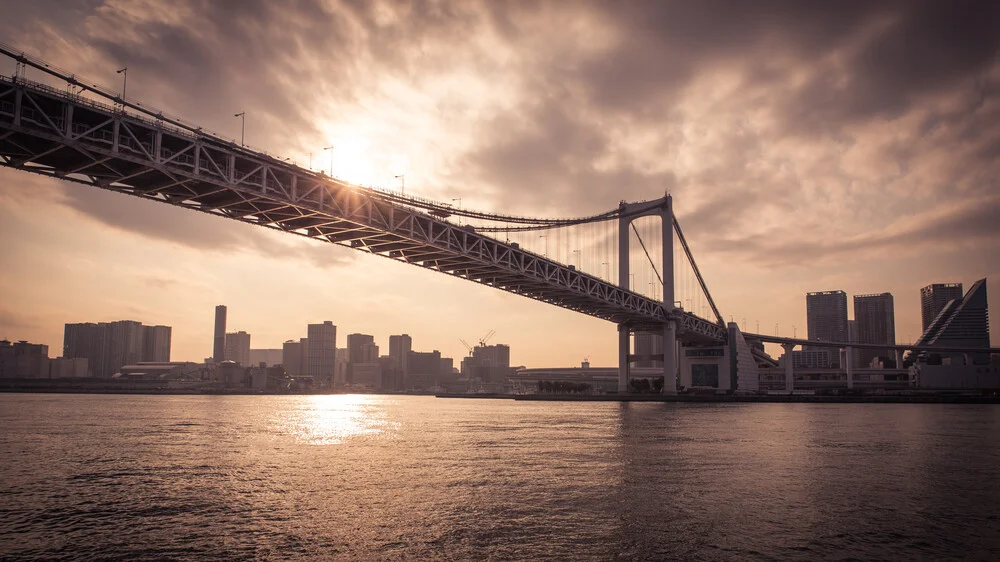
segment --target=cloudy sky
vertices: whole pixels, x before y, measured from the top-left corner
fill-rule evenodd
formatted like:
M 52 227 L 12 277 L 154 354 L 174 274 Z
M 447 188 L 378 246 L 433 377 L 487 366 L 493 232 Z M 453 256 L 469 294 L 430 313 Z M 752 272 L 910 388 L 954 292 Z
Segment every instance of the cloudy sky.
M 234 139 L 241 134 L 235 112 L 246 111 L 247 144 L 327 169 L 334 144 L 334 175 L 360 183 L 393 187 L 404 173 L 407 192 L 487 210 L 537 216 L 574 216 L 612 209 L 619 201 L 657 198 L 667 190 L 722 314 L 769 333 L 805 335 L 805 292 L 838 289 L 854 294 L 889 291 L 895 296 L 897 339 L 910 342 L 919 335 L 919 287 L 931 283 L 1000 280 L 1000 2 L 818 2 L 357 2 L 0 0 L 0 40 L 101 83 L 119 84 L 115 69 L 128 65 L 128 95 Z M 416 347 L 462 357 L 466 341 L 496 329 L 494 341 L 512 345 L 512 362 L 532 366 L 615 363 L 616 329 L 608 323 L 407 265 L 155 203 L 4 169 L 0 171 L 0 337 L 47 343 L 58 356 L 65 322 L 129 319 L 174 326 L 173 360 L 199 360 L 210 355 L 214 304 L 229 304 L 230 328 L 251 332 L 253 347 L 277 347 L 286 339 L 305 336 L 305 323 L 334 320 L 342 347 L 349 332 L 371 333 L 384 346 L 390 333 L 409 332 Z M 0 60 L 0 73 L 11 75 L 13 62 Z

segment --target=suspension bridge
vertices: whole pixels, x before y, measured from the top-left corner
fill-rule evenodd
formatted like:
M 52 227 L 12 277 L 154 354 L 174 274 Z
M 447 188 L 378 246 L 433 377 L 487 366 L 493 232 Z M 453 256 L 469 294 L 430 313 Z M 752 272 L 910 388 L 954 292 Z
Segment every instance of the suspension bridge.
M 678 346 L 718 348 L 727 357 L 734 390 L 737 376 L 756 379 L 756 363 L 770 360 L 761 347 L 749 345 L 734 323 L 726 324 L 711 296 L 673 211 L 671 195 L 648 201 L 624 202 L 604 213 L 574 218 L 536 218 L 465 209 L 386 189 L 356 185 L 235 142 L 1 44 L 0 53 L 14 62 L 14 73 L 0 76 L 0 165 L 182 207 L 343 246 L 450 275 L 609 321 L 619 327 L 619 392 L 628 390 L 630 364 L 639 359 L 663 360 L 666 393 L 677 389 Z M 640 356 L 632 352 L 632 335 L 638 333 L 661 334 L 665 352 Z

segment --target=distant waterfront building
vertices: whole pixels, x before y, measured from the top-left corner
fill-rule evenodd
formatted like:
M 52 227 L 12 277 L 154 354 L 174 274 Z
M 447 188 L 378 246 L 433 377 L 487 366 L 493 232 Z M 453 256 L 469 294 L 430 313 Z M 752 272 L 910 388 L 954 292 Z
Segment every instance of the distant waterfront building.
M 508 345 L 502 344 L 497 344 L 486 346 L 474 346 L 472 355 L 462 360 L 462 376 L 472 379 L 478 379 L 483 382 L 504 384 L 512 373 L 510 366 L 510 349 Z
M 158 325 L 159 326 L 142 326 L 142 350 L 141 362 L 170 362 L 171 340 L 172 331 L 171 327 Z
M 32 344 L 26 341 L 11 342 L 6 340 L 0 340 L 0 378 L 48 378 L 50 360 L 48 356 L 48 346 L 43 344 Z
M 404 389 L 424 390 L 429 389 L 437 385 L 442 375 L 443 360 L 439 351 L 435 350 L 431 352 L 423 352 L 411 351 L 408 355 L 408 363 L 409 371 L 404 380 Z
M 914 345 L 921 346 L 930 346 L 989 349 L 990 343 L 986 278 L 975 282 L 962 299 L 950 301 L 943 310 L 939 313 Z M 941 353 L 939 359 L 947 358 L 954 364 L 971 363 L 977 365 L 988 365 L 990 360 L 989 353 L 985 351 L 981 353 Z M 923 352 L 922 356 L 931 355 Z
M 355 378 L 356 366 L 361 365 L 377 364 L 379 356 L 379 347 L 375 344 L 373 335 L 356 333 L 347 335 L 348 363 L 347 382 L 351 384 L 360 383 Z
M 88 376 L 88 367 L 86 358 L 68 358 L 58 357 L 50 360 L 49 365 L 49 378 L 82 378 Z
M 213 355 L 213 359 L 215 363 L 220 363 L 226 359 L 225 349 L 227 313 L 227 307 L 224 305 L 218 305 L 215 310 L 214 340 Z
M 887 293 L 854 296 L 854 314 L 857 327 L 857 342 L 864 344 L 876 344 L 895 345 L 894 308 L 893 295 Z M 854 366 L 868 366 L 875 357 L 889 357 L 893 355 L 888 349 L 858 349 L 853 351 L 855 358 Z
M 281 365 L 283 361 L 283 348 L 275 349 L 249 349 L 249 366 L 258 367 L 260 363 L 265 363 L 265 367 L 273 367 L 277 365 Z
M 406 333 L 401 335 L 390 335 L 389 340 L 389 353 L 388 355 L 391 359 L 392 369 L 397 370 L 401 378 L 405 378 L 408 371 L 408 364 L 409 352 L 412 351 L 412 338 Z
M 848 329 L 847 296 L 843 290 L 816 292 L 807 293 L 806 299 L 807 317 L 807 336 L 809 340 L 843 342 L 848 341 Z M 806 346 L 806 349 L 822 349 L 814 346 Z M 830 367 L 835 365 L 831 364 L 817 367 Z
M 308 339 L 306 353 L 306 375 L 313 378 L 313 384 L 319 387 L 329 387 L 333 385 L 336 365 L 336 326 L 330 321 L 326 321 L 321 324 L 309 324 L 307 330 Z
M 225 333 L 225 360 L 234 362 L 243 367 L 247 367 L 251 365 L 250 360 L 250 347 L 251 335 L 244 331 Z
M 283 343 L 281 358 L 281 363 L 284 368 L 286 373 L 289 377 L 294 378 L 302 376 L 303 356 L 303 345 L 301 341 L 289 340 Z
M 105 367 L 107 355 L 107 323 L 69 323 L 65 324 L 63 346 L 63 357 L 70 358 L 83 358 L 87 360 L 89 377 L 109 377 L 112 373 L 107 372 Z
M 348 348 L 337 348 L 334 375 L 334 386 L 339 387 L 344 387 L 347 383 L 347 377 L 349 364 L 348 361 Z
M 125 321 L 109 322 L 108 335 L 108 355 L 106 367 L 112 375 L 118 372 L 122 366 L 139 362 L 142 358 L 143 342 L 143 326 L 139 321 Z
M 662 355 L 663 351 L 663 338 L 662 334 L 651 332 L 636 332 L 634 340 L 634 354 L 638 356 Z M 651 368 L 655 367 L 662 368 L 663 366 L 662 360 L 646 359 L 640 359 L 634 362 L 634 366 L 640 368 Z
M 926 331 L 929 326 L 934 319 L 945 307 L 952 300 L 959 300 L 963 298 L 963 287 L 962 283 L 948 283 L 944 284 L 931 284 L 920 289 L 921 301 L 921 308 L 922 330 Z

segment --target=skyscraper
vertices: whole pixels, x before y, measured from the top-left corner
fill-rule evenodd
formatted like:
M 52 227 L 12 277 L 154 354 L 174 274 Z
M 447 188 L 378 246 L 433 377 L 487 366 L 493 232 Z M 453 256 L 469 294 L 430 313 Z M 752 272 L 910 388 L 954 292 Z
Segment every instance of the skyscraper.
M 809 340 L 844 342 L 848 341 L 847 297 L 845 291 L 835 291 L 812 292 L 806 294 L 807 316 L 807 336 Z M 816 365 L 813 367 L 829 367 L 833 365 Z M 814 349 L 808 346 L 804 349 Z
M 321 324 L 309 324 L 307 328 L 306 375 L 312 377 L 314 385 L 321 387 L 328 387 L 333 385 L 336 362 L 336 328 L 331 321 L 326 321 Z
M 303 354 L 303 346 L 302 341 L 290 340 L 283 343 L 282 354 L 282 364 L 287 375 L 294 378 L 302 376 Z
M 94 377 L 105 377 L 110 375 L 106 373 L 105 366 L 107 355 L 107 323 L 75 323 L 71 324 L 65 324 L 63 350 L 62 356 L 66 358 L 87 358 L 88 375 Z
M 854 295 L 854 314 L 857 327 L 857 342 L 865 344 L 876 344 L 895 345 L 894 310 L 893 296 L 889 293 L 861 295 Z M 873 358 L 880 356 L 886 357 L 892 355 L 888 349 L 859 349 L 854 351 L 855 365 L 865 367 L 869 365 Z
M 950 301 L 924 332 L 915 344 L 919 346 L 931 346 L 973 348 L 989 348 L 990 342 L 986 278 L 975 282 L 962 299 Z M 975 364 L 988 364 L 990 358 L 988 352 L 982 353 L 962 354 L 943 353 L 939 355 L 950 356 L 953 362 L 970 361 Z
M 389 336 L 389 356 L 392 360 L 392 368 L 398 370 L 401 377 L 405 377 L 408 372 L 408 365 L 409 353 L 412 349 L 412 338 L 406 334 Z
M 921 307 L 922 331 L 926 331 L 928 327 L 934 319 L 945 307 L 951 300 L 963 298 L 963 287 L 961 283 L 950 283 L 946 284 L 932 284 L 925 287 L 921 288 Z
M 227 307 L 224 305 L 218 305 L 215 310 L 214 344 L 213 353 L 213 359 L 215 363 L 220 363 L 225 360 L 225 342 L 227 314 Z
M 225 334 L 224 360 L 233 361 L 245 367 L 250 366 L 250 345 L 251 335 L 244 331 L 229 333 Z
M 153 362 L 170 362 L 171 335 L 172 329 L 168 326 L 142 326 L 142 361 Z

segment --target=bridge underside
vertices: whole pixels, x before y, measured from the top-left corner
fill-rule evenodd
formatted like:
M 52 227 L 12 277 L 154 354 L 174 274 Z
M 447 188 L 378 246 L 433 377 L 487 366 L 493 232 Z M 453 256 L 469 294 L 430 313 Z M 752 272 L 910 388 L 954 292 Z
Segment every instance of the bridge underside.
M 159 121 L 33 83 L 17 83 L 7 78 L 0 79 L 0 165 L 106 189 L 333 243 L 451 275 L 641 330 L 661 330 L 668 316 L 661 303 L 553 261 L 393 201 L 377 191 L 354 186 L 210 136 L 205 136 Z M 725 328 L 679 310 L 670 316 L 677 322 L 679 335 L 687 342 L 725 342 Z

